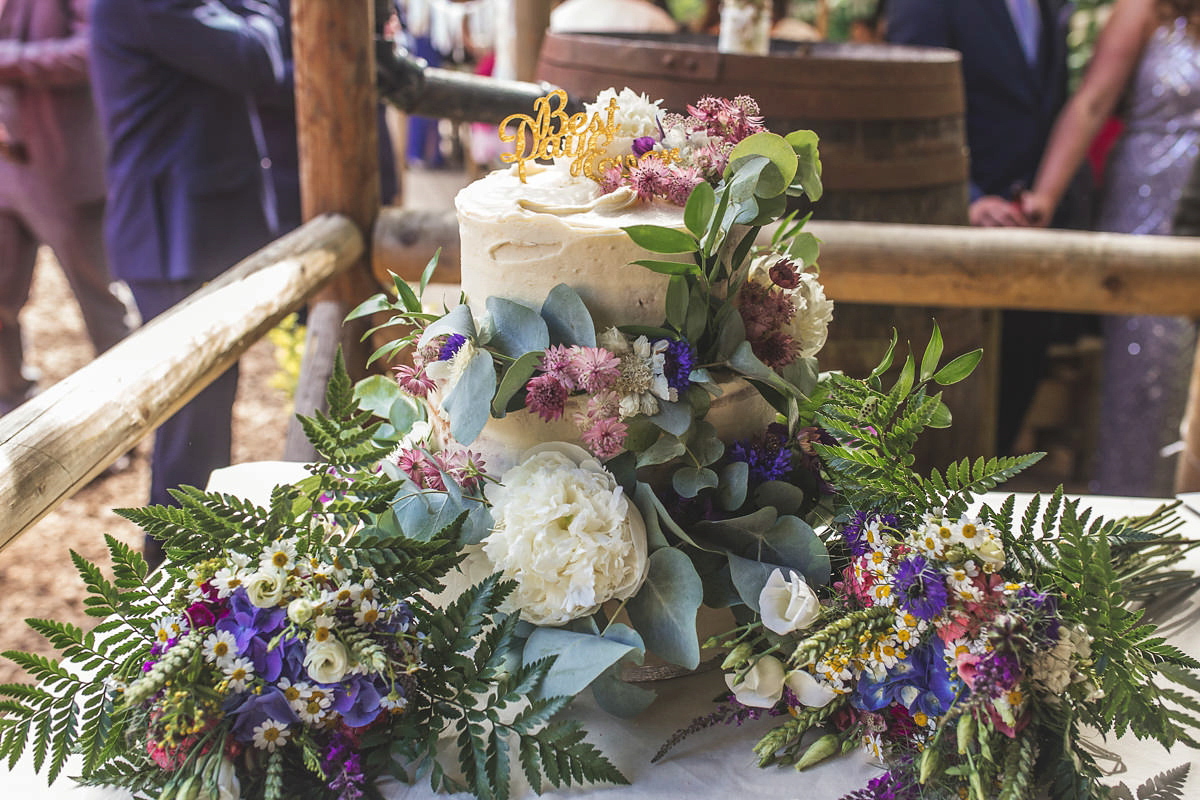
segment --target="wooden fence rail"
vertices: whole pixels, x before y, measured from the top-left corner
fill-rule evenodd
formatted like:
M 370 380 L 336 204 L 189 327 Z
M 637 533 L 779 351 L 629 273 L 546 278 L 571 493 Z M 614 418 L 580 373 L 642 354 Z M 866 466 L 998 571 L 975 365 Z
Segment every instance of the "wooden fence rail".
M 821 239 L 821 280 L 827 294 L 838 302 L 1052 310 L 1076 312 L 1200 316 L 1200 237 L 1175 237 L 1026 229 L 987 229 L 971 227 L 826 221 L 812 221 L 806 228 Z M 410 212 L 385 208 L 373 231 L 372 268 L 377 278 L 390 286 L 389 271 L 415 281 L 436 249 L 443 249 L 436 282 L 458 284 L 458 230 L 453 212 Z M 759 240 L 769 242 L 770 228 Z
M 233 363 L 245 350 L 334 276 L 357 261 L 364 253 L 364 236 L 345 216 L 323 215 L 249 257 L 191 297 L 141 328 L 109 351 L 0 420 L 0 507 L 8 511 L 0 520 L 0 549 L 9 543 L 140 440 Z

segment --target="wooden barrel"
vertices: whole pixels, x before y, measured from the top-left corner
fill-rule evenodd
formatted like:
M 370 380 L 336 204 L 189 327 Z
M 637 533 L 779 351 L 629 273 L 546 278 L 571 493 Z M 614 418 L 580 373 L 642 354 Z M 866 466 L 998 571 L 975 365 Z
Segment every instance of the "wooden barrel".
M 566 34 L 549 32 L 543 41 L 537 78 L 558 85 L 579 99 L 589 99 L 608 87 L 630 87 L 678 112 L 704 95 L 752 95 L 759 103 L 769 129 L 779 132 L 812 128 L 819 136 L 825 194 L 812 210 L 819 219 L 966 225 L 968 165 L 964 118 L 965 104 L 959 54 L 953 50 L 880 44 L 774 41 L 767 57 L 717 53 L 714 37 L 694 34 Z M 921 306 L 890 307 L 842 304 L 837 307 L 828 345 L 819 356 L 822 367 L 864 376 L 880 359 L 893 328 L 916 348 L 916 361 L 936 319 L 945 336 L 948 356 L 983 346 L 986 358 L 972 379 L 948 390 L 945 398 L 956 418 L 951 430 L 929 432 L 920 444 L 918 467 L 943 466 L 952 459 L 991 454 L 994 449 L 998 312 Z

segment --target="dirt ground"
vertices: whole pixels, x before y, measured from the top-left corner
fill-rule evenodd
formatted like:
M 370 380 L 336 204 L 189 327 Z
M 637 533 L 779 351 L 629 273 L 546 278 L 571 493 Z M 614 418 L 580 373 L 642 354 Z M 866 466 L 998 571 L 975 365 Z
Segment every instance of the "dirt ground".
M 23 624 L 26 618 L 37 617 L 90 625 L 81 608 L 85 592 L 68 554 L 71 549 L 100 564 L 108 564 L 103 534 L 110 534 L 129 544 L 140 544 L 142 534 L 135 526 L 113 513 L 112 508 L 144 506 L 149 493 L 149 437 L 137 446 L 132 466 L 122 473 L 96 479 L 7 547 L 0 556 L 0 651 L 19 649 L 54 654 L 42 638 Z M 43 372 L 42 383 L 47 387 L 89 362 L 93 354 L 76 304 L 63 276 L 47 250 L 43 252 L 36 271 L 31 300 L 21 314 L 28 362 Z M 233 462 L 280 458 L 290 412 L 290 401 L 284 392 L 267 385 L 277 370 L 273 346 L 264 338 L 243 355 L 233 423 Z M 23 673 L 10 661 L 0 658 L 0 682 L 23 680 Z

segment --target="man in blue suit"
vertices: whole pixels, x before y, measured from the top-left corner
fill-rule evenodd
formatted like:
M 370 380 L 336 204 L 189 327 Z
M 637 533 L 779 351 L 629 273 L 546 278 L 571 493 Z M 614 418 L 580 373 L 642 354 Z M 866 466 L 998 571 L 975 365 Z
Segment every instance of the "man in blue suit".
M 972 225 L 992 227 L 1028 225 L 1017 203 L 1019 193 L 1031 186 L 1053 123 L 1067 96 L 1067 32 L 1073 6 L 1065 0 L 887 0 L 887 39 L 892 43 L 952 48 L 961 53 L 966 105 L 966 136 L 970 154 L 969 217 Z M 1002 454 L 1010 452 L 1046 361 L 1046 351 L 1050 342 L 1072 340 L 1095 323 L 1087 316 L 1006 310 L 1003 317 L 997 447 Z M 1084 228 L 1090 223 L 1089 175 L 1081 172 L 1056 214 L 1055 227 Z
M 251 96 L 279 85 L 283 78 L 278 36 L 279 17 L 273 4 L 252 0 L 94 0 L 91 45 L 94 93 L 108 145 L 106 243 L 114 273 L 129 284 L 144 320 L 152 319 L 270 240 L 274 217 L 269 185 L 264 181 L 262 144 Z M 152 465 L 151 504 L 171 504 L 167 489 L 181 485 L 203 486 L 212 470 L 230 462 L 231 412 L 238 378 L 235 365 L 157 429 Z M 147 539 L 146 555 L 153 564 L 162 559 L 158 543 Z

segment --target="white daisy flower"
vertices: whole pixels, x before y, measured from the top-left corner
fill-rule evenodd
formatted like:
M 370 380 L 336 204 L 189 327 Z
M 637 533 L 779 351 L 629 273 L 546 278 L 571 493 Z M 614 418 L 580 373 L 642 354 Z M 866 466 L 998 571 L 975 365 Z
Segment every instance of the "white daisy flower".
M 272 753 L 278 748 L 282 747 L 286 744 L 289 734 L 288 726 L 273 719 L 268 719 L 253 729 L 253 742 L 256 748 L 262 749 Z
M 315 642 L 322 642 L 326 641 L 332 637 L 335 621 L 331 616 L 325 615 L 317 616 L 313 621 L 313 629 L 312 640 Z
M 327 596 L 332 604 L 336 606 L 348 606 L 358 603 L 361 597 L 363 590 L 363 586 L 356 583 L 352 583 L 340 587 L 331 592 L 329 592 Z
M 153 623 L 153 629 L 156 642 L 164 645 L 171 639 L 178 637 L 182 632 L 183 619 L 175 615 L 167 615 L 160 618 Z
M 245 691 L 254 677 L 254 669 L 253 664 L 248 658 L 238 657 L 229 662 L 223 669 L 230 691 L 237 692 Z
M 373 600 L 363 600 L 359 606 L 355 613 L 355 624 L 361 627 L 370 627 L 376 624 L 380 617 L 380 606 L 378 602 Z
M 380 706 L 386 710 L 391 711 L 401 711 L 407 707 L 408 700 L 398 689 L 394 689 L 380 700 Z
M 205 640 L 202 646 L 202 650 L 205 660 L 225 669 L 238 655 L 236 640 L 232 633 L 222 630 L 213 632 Z
M 227 598 L 233 594 L 236 589 L 243 585 L 247 572 L 242 568 L 231 565 L 219 569 L 211 579 L 211 583 L 217 591 L 219 598 Z
M 296 545 L 294 540 L 288 539 L 274 542 L 264 549 L 259 561 L 260 568 L 265 569 L 272 568 L 284 571 L 290 570 L 294 566 L 296 558 Z
M 304 723 L 310 725 L 318 725 L 328 716 L 331 703 L 331 698 L 323 692 L 314 692 L 305 700 L 295 707 L 297 714 Z

